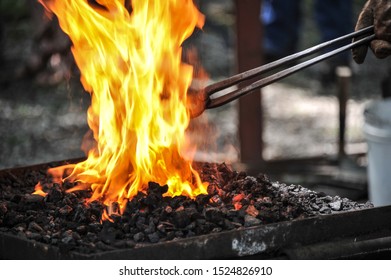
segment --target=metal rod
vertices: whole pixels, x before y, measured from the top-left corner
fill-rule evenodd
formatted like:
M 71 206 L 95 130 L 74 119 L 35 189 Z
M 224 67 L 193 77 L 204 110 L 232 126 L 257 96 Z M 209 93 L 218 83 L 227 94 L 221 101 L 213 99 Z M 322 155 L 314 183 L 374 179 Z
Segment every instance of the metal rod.
M 253 69 L 244 72 L 233 76 L 221 81 L 215 83 L 206 87 L 205 91 L 210 95 L 216 92 L 234 85 L 240 82 L 250 79 L 254 77 L 270 71 L 279 67 L 286 65 L 304 57 L 311 55 L 324 49 L 331 46 L 346 40 L 354 38 L 362 35 L 367 34 L 373 33 L 373 26 L 369 26 L 369 27 L 359 30 L 337 38 L 320 44 L 315 46 L 299 52 L 280 59 Z
M 323 54 L 281 71 L 266 77 L 251 84 L 245 87 L 238 89 L 216 98 L 211 98 L 207 101 L 206 108 L 207 109 L 215 108 L 226 104 L 234 100 L 251 92 L 252 91 L 263 87 L 280 80 L 312 65 L 329 58 L 342 52 L 367 43 L 371 41 L 375 38 L 375 35 L 373 34 L 329 52 Z M 276 61 L 273 65 L 269 64 L 268 65 L 267 69 L 270 70 L 282 65 L 281 63 L 277 66 L 272 66 L 279 61 Z M 214 92 L 212 93 L 207 90 L 211 88 L 215 90 L 215 84 L 210 87 L 205 88 L 210 97 Z M 246 77 L 245 79 L 248 79 L 247 74 L 245 74 L 251 71 L 251 70 L 235 76 L 231 78 L 238 77 L 236 76 L 242 75 Z M 292 62 L 292 59 L 288 59 L 288 57 L 284 59 L 283 64 L 285 64 L 288 62 Z M 226 88 L 225 83 L 228 83 L 227 80 L 223 81 L 224 87 L 220 86 L 219 90 Z M 300 55 L 296 54 L 295 58 L 306 56 L 305 54 Z M 229 82 L 231 86 L 235 84 L 239 81 L 235 78 L 235 83 Z M 312 47 L 304 52 L 306 52 L 310 49 L 313 54 Z M 251 74 L 251 78 L 252 77 L 256 76 L 256 74 Z M 352 36 L 350 34 L 345 36 Z M 262 71 L 263 74 L 266 71 Z M 260 73 L 257 71 L 257 75 Z M 334 41 L 338 39 L 332 40 Z

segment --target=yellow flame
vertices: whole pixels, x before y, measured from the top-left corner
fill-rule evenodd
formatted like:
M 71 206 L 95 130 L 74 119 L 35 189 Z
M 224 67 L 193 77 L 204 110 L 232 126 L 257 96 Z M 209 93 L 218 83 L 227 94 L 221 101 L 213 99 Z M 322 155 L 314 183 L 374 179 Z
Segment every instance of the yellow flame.
M 67 179 L 79 183 L 72 191 L 80 189 L 92 189 L 93 194 L 89 201 L 99 200 L 109 207 L 114 201 L 119 203 L 122 211 L 128 201 L 140 191 L 145 191 L 150 181 L 169 186 L 168 195 L 186 195 L 192 197 L 206 192 L 206 184 L 202 183 L 197 172 L 193 170 L 189 161 L 183 158 L 181 152 L 186 146 L 184 133 L 190 121 L 188 109 L 186 108 L 187 94 L 192 78 L 192 67 L 181 62 L 182 50 L 181 45 L 192 33 L 195 27 L 201 28 L 204 22 L 204 17 L 197 9 L 191 0 L 133 0 L 131 14 L 124 6 L 124 1 L 116 0 L 96 0 L 94 4 L 87 0 L 40 0 L 47 10 L 52 12 L 58 17 L 61 27 L 69 36 L 73 43 L 72 51 L 82 76 L 81 80 L 85 89 L 91 93 L 91 105 L 88 111 L 88 122 L 97 144 L 89 152 L 87 160 L 75 165 L 72 173 Z

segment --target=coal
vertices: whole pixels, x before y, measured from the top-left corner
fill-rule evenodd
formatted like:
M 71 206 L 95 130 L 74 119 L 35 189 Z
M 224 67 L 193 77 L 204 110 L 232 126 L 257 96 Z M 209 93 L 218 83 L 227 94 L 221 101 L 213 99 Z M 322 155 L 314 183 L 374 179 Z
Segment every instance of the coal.
M 244 226 L 247 227 L 255 226 L 261 224 L 262 222 L 261 220 L 249 215 L 246 215 L 244 218 Z
M 229 165 L 204 163 L 196 166 L 203 181 L 209 183 L 207 194 L 202 194 L 193 199 L 183 196 L 170 197 L 164 196 L 169 187 L 150 182 L 146 193 L 138 193 L 127 205 L 122 215 L 114 214 L 110 216 L 110 221 L 100 221 L 105 207 L 99 200 L 86 205 L 85 200 L 92 195 L 90 191 L 66 192 L 74 185 L 68 182 L 63 185 L 53 183 L 51 177 L 46 175 L 45 170 L 25 170 L 16 175 L 9 171 L 0 175 L 0 232 L 10 233 L 21 238 L 55 246 L 64 252 L 94 253 L 122 248 L 132 248 L 140 243 L 155 243 L 226 231 L 230 231 L 272 223 L 374 207 L 369 203 L 360 203 L 336 196 L 332 197 L 322 193 L 317 193 L 301 186 L 289 185 L 270 181 L 266 175 L 261 174 L 256 177 L 249 176 L 244 172 L 235 172 Z M 40 181 L 43 189 L 47 193 L 46 197 L 33 194 L 35 185 Z

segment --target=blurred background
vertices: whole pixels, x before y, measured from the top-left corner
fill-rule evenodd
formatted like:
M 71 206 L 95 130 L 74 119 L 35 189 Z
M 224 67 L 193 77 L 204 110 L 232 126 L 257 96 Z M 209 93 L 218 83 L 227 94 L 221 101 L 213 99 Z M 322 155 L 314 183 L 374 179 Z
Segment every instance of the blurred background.
M 79 157 L 84 155 L 80 148 L 84 136 L 88 130 L 86 112 L 90 102 L 89 95 L 80 86 L 78 69 L 74 64 L 70 49 L 71 43 L 58 27 L 58 22 L 46 20 L 39 4 L 32 0 L 1 0 L 0 5 L 1 20 L 0 79 L 0 169 Z M 262 89 L 264 160 L 289 159 L 338 154 L 338 115 L 337 82 L 334 78 L 325 79 L 325 69 L 328 63 L 321 63 L 274 84 Z M 197 4 L 206 16 L 205 29 L 196 31 L 188 43 L 197 46 L 201 63 L 209 74 L 211 83 L 237 73 L 236 6 L 234 0 L 198 0 Z M 238 163 L 240 159 L 237 104 L 233 102 L 220 108 L 206 111 L 202 116 L 192 121 L 188 131 L 199 147 L 196 160 Z M 362 131 L 364 106 L 368 101 L 381 98 L 383 85 L 390 68 L 390 59 L 377 60 L 370 53 L 365 63 L 359 66 L 349 62 L 352 75 L 347 106 L 346 153 L 365 153 L 366 146 Z M 302 0 L 302 24 L 297 50 L 301 50 L 319 43 L 321 39 L 315 23 L 312 0 Z M 354 24 L 365 0 L 353 0 L 352 24 Z M 201 129 L 209 135 L 197 138 L 197 129 Z

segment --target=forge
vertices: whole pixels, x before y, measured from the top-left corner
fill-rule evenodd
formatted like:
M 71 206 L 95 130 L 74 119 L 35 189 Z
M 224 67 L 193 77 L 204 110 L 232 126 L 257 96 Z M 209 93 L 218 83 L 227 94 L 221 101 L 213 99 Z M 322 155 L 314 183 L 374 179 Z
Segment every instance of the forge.
M 388 257 L 390 253 L 391 207 L 374 208 L 371 204 L 313 191 L 298 185 L 291 185 L 270 181 L 265 173 L 253 176 L 223 163 L 193 163 L 194 148 L 185 135 L 192 115 L 188 105 L 198 100 L 205 107 L 202 91 L 199 99 L 191 99 L 190 88 L 194 75 L 203 71 L 195 71 L 191 65 L 182 62 L 182 44 L 196 28 L 202 28 L 204 18 L 191 0 L 177 1 L 132 1 L 132 7 L 119 0 L 98 1 L 76 0 L 51 1 L 41 0 L 48 12 L 56 15 L 62 28 L 72 40 L 72 51 L 80 71 L 82 84 L 91 95 L 91 105 L 86 116 L 94 139 L 86 158 L 69 160 L 9 169 L 0 171 L 0 259 L 215 259 L 254 258 L 261 259 L 284 258 L 302 259 L 311 258 L 371 258 Z
M 241 258 L 267 259 L 276 258 L 310 259 L 337 258 L 387 258 L 390 253 L 391 207 L 374 207 L 369 203 L 359 203 L 348 199 L 315 192 L 300 186 L 271 182 L 264 174 L 254 177 L 234 170 L 227 164 L 197 163 L 197 168 L 203 180 L 209 182 L 208 193 L 200 195 L 193 199 L 183 196 L 170 197 L 163 194 L 168 188 L 150 182 L 148 192 L 139 194 L 129 202 L 123 215 L 114 214 L 110 216 L 113 221 L 99 219 L 105 206 L 99 202 L 85 203 L 91 192 L 66 192 L 67 184 L 59 185 L 46 175 L 47 168 L 80 161 L 80 158 L 62 162 L 55 162 L 0 171 L 0 258 L 5 259 L 208 259 Z M 49 193 L 45 197 L 32 193 L 37 181 L 44 181 Z

